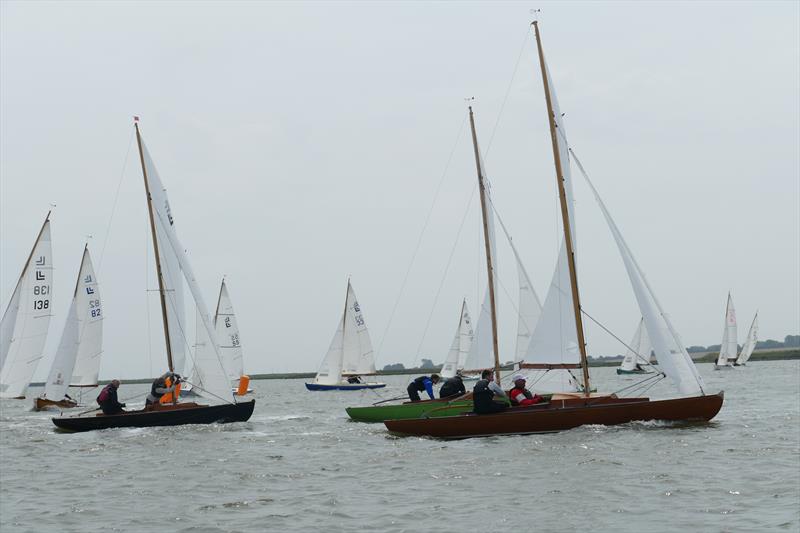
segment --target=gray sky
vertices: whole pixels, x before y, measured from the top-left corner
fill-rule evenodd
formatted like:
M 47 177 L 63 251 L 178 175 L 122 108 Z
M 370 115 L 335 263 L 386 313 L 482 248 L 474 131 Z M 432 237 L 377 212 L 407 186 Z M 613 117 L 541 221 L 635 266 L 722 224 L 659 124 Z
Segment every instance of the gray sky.
M 155 286 L 142 181 L 132 134 L 132 115 L 140 115 L 142 131 L 169 194 L 179 236 L 188 250 L 210 307 L 214 305 L 221 276 L 226 273 L 241 329 L 249 372 L 315 371 L 326 350 L 342 309 L 347 276 L 351 275 L 378 353 L 377 364 L 412 363 L 421 355 L 442 362 L 454 334 L 462 296 L 476 317 L 483 288 L 481 237 L 474 165 L 465 117 L 464 97 L 475 96 L 477 127 L 497 203 L 542 300 L 550 280 L 560 239 L 552 153 L 529 8 L 540 7 L 544 45 L 571 141 L 687 345 L 720 342 L 726 294 L 731 289 L 739 316 L 741 341 L 756 309 L 760 309 L 761 339 L 797 333 L 800 320 L 800 132 L 800 5 L 796 2 L 720 3 L 372 3 L 2 2 L 0 8 L 0 304 L 4 308 L 50 202 L 58 204 L 53 216 L 56 313 L 37 380 L 45 377 L 64 321 L 86 233 L 97 266 L 106 315 L 102 378 L 151 376 L 165 367 L 156 293 L 144 290 Z M 627 341 L 640 317 L 618 252 L 585 183 L 575 176 L 580 283 L 584 308 Z M 505 292 L 500 300 L 501 359 L 512 359 L 517 318 Z M 591 355 L 622 353 L 621 345 L 591 325 L 587 332 Z M 505 291 L 516 294 L 516 274 L 508 246 L 502 242 L 498 266 Z M 441 178 L 441 189 L 393 320 L 389 319 Z

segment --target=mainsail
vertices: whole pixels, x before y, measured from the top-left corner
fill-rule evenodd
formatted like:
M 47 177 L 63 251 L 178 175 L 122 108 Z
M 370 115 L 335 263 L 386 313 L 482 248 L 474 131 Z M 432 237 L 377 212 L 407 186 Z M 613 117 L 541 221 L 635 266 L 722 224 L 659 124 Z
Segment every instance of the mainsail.
M 208 310 L 184 248 L 178 239 L 166 192 L 144 142 L 139 135 L 144 176 L 148 187 L 154 221 L 158 252 L 161 259 L 161 272 L 164 285 L 161 289 L 166 306 L 166 318 L 169 334 L 167 339 L 173 355 L 172 368 L 180 372 L 184 367 L 183 359 L 186 352 L 188 333 L 185 326 L 182 292 L 178 280 L 181 273 L 193 298 L 200 327 L 196 330 L 197 346 L 194 356 L 194 372 L 202 386 L 194 387 L 198 393 L 210 399 L 221 399 L 228 402 L 232 395 L 228 373 L 225 367 Z
M 756 312 L 743 347 L 736 362 L 737 365 L 743 365 L 748 361 L 756 346 L 758 337 L 758 313 Z
M 43 397 L 57 402 L 63 399 L 69 386 L 97 386 L 102 347 L 102 329 L 103 313 L 100 292 L 87 245 L 84 250 L 73 296 L 60 342 L 46 383 Z
M 652 348 L 647 334 L 647 330 L 644 324 L 644 320 L 642 317 L 621 364 L 620 369 L 624 371 L 631 371 L 635 369 L 637 365 L 650 364 L 650 355 Z
M 457 371 L 463 369 L 474 335 L 472 327 L 471 320 L 467 307 L 466 300 L 464 300 L 462 306 L 458 325 L 450 350 L 441 370 L 440 374 L 442 378 L 449 378 L 455 376 Z
M 736 315 L 730 292 L 727 298 L 724 329 L 722 342 L 720 348 L 720 352 L 717 359 L 716 364 L 720 366 L 732 365 L 737 356 L 738 348 L 737 340 L 738 338 Z
M 0 324 L 0 398 L 23 398 L 39 361 L 42 357 L 52 311 L 52 250 L 49 217 L 48 213 L 24 267 Z

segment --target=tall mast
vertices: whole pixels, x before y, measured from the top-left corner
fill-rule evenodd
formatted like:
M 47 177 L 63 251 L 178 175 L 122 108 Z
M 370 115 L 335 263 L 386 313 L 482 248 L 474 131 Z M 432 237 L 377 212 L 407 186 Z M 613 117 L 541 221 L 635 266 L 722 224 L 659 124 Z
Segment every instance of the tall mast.
M 487 265 L 488 283 L 490 302 L 490 311 L 492 327 L 492 337 L 495 366 L 495 379 L 498 384 L 500 383 L 500 366 L 498 346 L 497 327 L 496 309 L 494 287 L 494 275 L 493 266 L 492 247 L 489 234 L 488 221 L 488 212 L 486 202 L 486 185 L 478 146 L 473 113 L 472 106 L 469 106 L 470 122 L 475 160 L 477 169 L 481 204 Z
M 590 383 L 584 333 L 578 287 L 573 244 L 563 172 L 558 145 L 556 119 L 553 109 L 551 96 L 538 25 L 538 20 L 533 23 L 536 38 L 544 88 L 555 164 L 564 232 L 572 294 L 574 313 L 584 381 L 584 392 L 586 396 L 590 396 Z
M 152 205 L 152 201 L 144 158 L 142 142 L 138 126 L 138 121 L 135 121 L 135 129 L 146 193 L 149 218 L 152 235 L 159 288 L 159 292 L 162 314 L 168 366 L 170 372 L 174 372 L 171 343 L 170 345 L 169 327 L 167 315 L 166 292 L 160 260 L 159 249 Z

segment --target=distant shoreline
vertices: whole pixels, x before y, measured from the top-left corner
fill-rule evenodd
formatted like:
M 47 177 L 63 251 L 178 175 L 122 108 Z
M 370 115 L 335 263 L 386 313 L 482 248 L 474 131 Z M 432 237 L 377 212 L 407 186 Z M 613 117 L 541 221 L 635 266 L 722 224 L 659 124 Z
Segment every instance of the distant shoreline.
M 767 349 L 753 352 L 749 362 L 787 360 L 800 360 L 800 348 L 792 348 L 790 349 Z M 249 374 L 250 380 L 289 379 L 309 379 L 315 377 L 316 372 L 300 372 L 296 373 L 279 373 Z M 377 371 L 377 375 L 397 375 L 424 374 L 440 371 L 441 367 L 437 366 L 433 368 L 411 368 L 395 371 Z M 716 360 L 717 352 L 690 354 L 694 362 L 698 364 L 707 363 L 712 363 Z M 618 366 L 622 358 L 599 361 L 590 357 L 589 367 L 601 367 Z M 126 384 L 142 384 L 151 383 L 154 378 L 139 378 L 135 379 L 121 379 Z M 44 386 L 44 382 L 31 383 L 32 386 Z M 100 380 L 99 385 L 107 384 L 111 380 Z M 504 365 L 503 370 L 510 370 L 512 366 Z

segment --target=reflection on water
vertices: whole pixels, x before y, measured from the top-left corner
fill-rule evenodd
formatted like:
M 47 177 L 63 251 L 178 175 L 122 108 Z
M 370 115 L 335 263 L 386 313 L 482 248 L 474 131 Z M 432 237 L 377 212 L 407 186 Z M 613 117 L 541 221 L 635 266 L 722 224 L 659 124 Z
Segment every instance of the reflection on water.
M 0 531 L 148 531 L 154 528 L 180 532 L 275 531 L 449 531 L 519 527 L 525 530 L 584 531 L 589 523 L 593 531 L 751 531 L 771 529 L 797 531 L 800 527 L 800 423 L 799 361 L 756 362 L 733 372 L 713 372 L 711 364 L 699 367 L 711 391 L 726 390 L 725 403 L 719 416 L 710 424 L 635 423 L 616 427 L 587 426 L 556 434 L 484 438 L 449 442 L 389 436 L 382 424 L 350 423 L 343 408 L 401 395 L 410 376 L 389 377 L 383 391 L 307 392 L 301 380 L 254 381 L 256 409 L 250 422 L 226 425 L 117 429 L 79 434 L 56 433 L 47 413 L 31 412 L 30 401 L 2 400 L 0 416 Z M 632 383 L 609 368 L 592 370 L 600 390 L 616 390 Z M 121 398 L 143 394 L 147 385 L 122 385 Z M 671 395 L 668 383 L 648 391 L 653 398 Z

